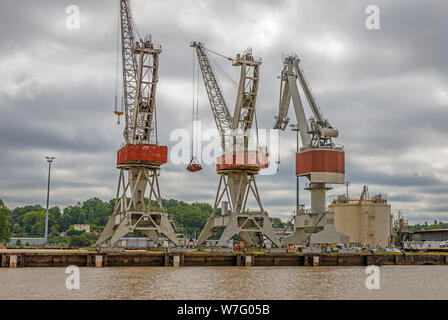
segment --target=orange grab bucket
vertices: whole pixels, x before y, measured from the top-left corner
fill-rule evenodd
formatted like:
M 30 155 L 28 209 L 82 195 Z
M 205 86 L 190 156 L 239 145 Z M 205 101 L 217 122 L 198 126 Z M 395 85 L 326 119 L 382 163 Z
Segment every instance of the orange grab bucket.
M 187 166 L 187 170 L 191 172 L 196 172 L 202 170 L 202 167 L 198 162 L 196 158 L 192 158 L 189 165 Z

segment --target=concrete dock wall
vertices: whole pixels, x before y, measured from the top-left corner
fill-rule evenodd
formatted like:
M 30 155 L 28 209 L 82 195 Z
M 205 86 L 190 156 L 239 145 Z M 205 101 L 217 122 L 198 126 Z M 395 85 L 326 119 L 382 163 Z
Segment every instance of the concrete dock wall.
M 0 267 L 4 268 L 15 267 L 65 267 L 73 264 L 79 267 L 165 266 L 270 266 L 356 266 L 379 265 L 448 265 L 448 255 L 444 254 L 338 254 L 333 253 L 325 254 L 265 253 L 222 253 L 200 252 L 188 252 L 182 253 L 139 251 L 115 252 L 102 253 L 82 251 L 42 250 L 0 250 Z
M 354 266 L 381 265 L 448 265 L 448 255 L 444 254 L 339 254 L 332 253 L 326 254 L 266 253 L 223 253 L 201 252 L 189 252 L 181 253 L 141 251 L 112 252 L 104 253 L 83 251 L 55 250 L 0 250 L 0 267 L 4 268 L 15 267 L 65 267 L 71 265 L 75 265 L 79 267 L 122 267 L 145 266 L 248 266 Z

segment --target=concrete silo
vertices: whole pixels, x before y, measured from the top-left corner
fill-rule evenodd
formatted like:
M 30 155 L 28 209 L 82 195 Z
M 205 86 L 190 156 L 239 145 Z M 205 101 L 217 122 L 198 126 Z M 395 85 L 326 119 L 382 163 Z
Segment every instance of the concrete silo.
M 348 198 L 345 196 L 340 196 L 330 204 L 329 211 L 334 213 L 334 223 L 336 231 L 344 234 L 350 237 L 350 242 L 376 248 L 381 247 L 388 247 L 390 243 L 392 223 L 391 206 L 387 202 L 387 198 L 380 194 L 369 198 L 367 186 L 364 186 L 361 196 L 358 198 Z

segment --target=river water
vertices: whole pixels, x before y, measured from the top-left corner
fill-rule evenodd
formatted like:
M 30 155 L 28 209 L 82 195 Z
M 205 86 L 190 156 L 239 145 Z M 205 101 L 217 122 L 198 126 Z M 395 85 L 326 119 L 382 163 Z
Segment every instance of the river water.
M 365 283 L 369 275 L 365 273 L 366 267 L 189 267 L 129 267 L 79 268 L 80 289 L 66 289 L 66 280 L 69 275 L 65 273 L 66 268 L 20 268 L 14 269 L 4 268 L 0 269 L 0 299 L 448 299 L 448 266 L 381 266 L 379 269 L 380 289 L 367 289 Z

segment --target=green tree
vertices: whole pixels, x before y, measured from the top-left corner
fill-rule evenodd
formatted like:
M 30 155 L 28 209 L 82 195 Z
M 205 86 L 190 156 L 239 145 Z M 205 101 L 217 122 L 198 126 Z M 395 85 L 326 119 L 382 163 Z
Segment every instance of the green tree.
M 56 232 L 56 233 L 64 231 L 65 230 L 61 230 L 62 219 L 62 215 L 59 207 L 56 206 L 49 209 L 48 219 L 48 223 L 50 232 Z M 53 229 L 51 228 L 54 227 Z
M 25 232 L 29 233 L 32 235 L 43 235 L 45 230 L 45 211 L 30 211 L 23 216 L 23 225 Z
M 1 199 L 0 200 L 0 242 L 9 242 L 10 240 L 10 235 L 9 216 L 10 210 L 6 207 Z
M 98 198 L 93 198 L 86 201 L 82 203 L 82 208 L 85 217 L 82 223 L 99 226 L 104 226 L 107 222 L 109 217 L 113 212 L 113 207 L 111 207 L 109 203 L 103 201 Z
M 15 235 L 20 236 L 22 232 L 22 227 L 19 225 L 21 224 L 15 223 L 12 228 L 12 233 Z
M 175 226 L 180 230 L 177 231 L 184 230 L 188 236 L 192 236 L 195 232 L 198 236 L 212 212 L 212 208 L 209 204 L 199 203 L 195 203 L 189 204 L 182 201 L 178 201 L 173 199 L 167 200 L 162 200 L 162 205 L 166 208 L 169 215 L 175 222 Z
M 11 211 L 10 215 L 9 220 L 10 225 L 14 225 L 17 223 L 23 227 L 23 218 L 26 213 L 33 211 L 46 211 L 40 205 L 36 205 L 32 206 L 28 205 L 29 206 L 22 207 L 18 207 Z
M 49 228 L 49 235 L 54 236 L 58 236 L 59 234 L 59 225 L 55 224 L 54 225 L 50 225 Z
M 66 234 L 68 236 L 74 236 L 74 235 L 78 236 L 84 233 L 84 231 L 76 230 L 75 230 L 72 225 L 67 231 Z
M 274 228 L 285 228 L 285 223 L 279 218 L 275 217 L 271 217 L 270 219 L 272 224 Z
M 69 246 L 72 247 L 84 247 L 89 245 L 90 243 L 90 242 L 86 235 L 84 234 L 80 235 L 73 235 L 69 237 Z

